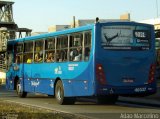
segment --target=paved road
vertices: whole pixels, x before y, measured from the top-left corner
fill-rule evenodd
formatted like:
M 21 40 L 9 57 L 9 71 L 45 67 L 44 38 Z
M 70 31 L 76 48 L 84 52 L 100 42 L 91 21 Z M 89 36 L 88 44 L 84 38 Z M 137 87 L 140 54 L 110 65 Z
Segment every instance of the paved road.
M 144 105 L 135 104 L 127 103 L 119 101 L 114 105 L 97 105 L 96 103 L 92 102 L 76 102 L 76 104 L 74 105 L 58 105 L 55 99 L 54 98 L 43 95 L 35 95 L 31 94 L 26 97 L 28 98 L 18 98 L 15 92 L 13 91 L 8 91 L 0 89 L 0 99 L 2 99 L 11 102 L 20 103 L 22 104 L 35 106 L 58 111 L 68 113 L 76 114 L 86 116 L 91 118 L 104 119 L 112 119 L 117 118 L 117 119 L 121 117 L 125 118 L 126 114 L 130 114 L 130 116 L 138 116 L 137 114 L 144 113 L 150 116 L 151 113 L 157 113 L 158 118 L 160 118 L 160 107 L 156 107 Z M 119 99 L 122 100 L 124 99 Z M 143 114 L 142 116 L 144 116 Z

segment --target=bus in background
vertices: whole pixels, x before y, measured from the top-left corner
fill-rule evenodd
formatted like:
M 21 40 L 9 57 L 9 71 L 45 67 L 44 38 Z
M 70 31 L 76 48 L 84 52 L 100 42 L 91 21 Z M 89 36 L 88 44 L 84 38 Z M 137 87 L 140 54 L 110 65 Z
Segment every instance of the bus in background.
M 8 42 L 8 67 L 6 84 L 7 88 L 16 90 L 19 97 L 26 97 L 28 93 L 39 93 L 51 95 L 55 95 L 56 100 L 60 104 L 74 104 L 77 97 L 96 97 L 99 104 L 111 104 L 115 103 L 120 95 L 127 96 L 133 95 L 134 96 L 144 96 L 156 93 L 155 67 L 155 46 L 154 29 L 152 25 L 133 22 L 107 22 L 105 23 L 97 23 L 76 28 L 35 36 L 12 40 Z

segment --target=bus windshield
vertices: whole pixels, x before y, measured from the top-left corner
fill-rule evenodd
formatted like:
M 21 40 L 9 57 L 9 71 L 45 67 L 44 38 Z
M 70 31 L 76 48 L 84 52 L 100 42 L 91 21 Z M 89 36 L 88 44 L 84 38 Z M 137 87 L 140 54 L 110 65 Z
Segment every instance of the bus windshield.
M 101 45 L 102 45 L 104 49 L 122 50 L 149 50 L 150 48 L 150 30 L 149 28 L 144 26 L 140 26 L 120 25 L 114 25 L 110 26 L 103 26 L 101 29 L 101 34 L 102 40 Z

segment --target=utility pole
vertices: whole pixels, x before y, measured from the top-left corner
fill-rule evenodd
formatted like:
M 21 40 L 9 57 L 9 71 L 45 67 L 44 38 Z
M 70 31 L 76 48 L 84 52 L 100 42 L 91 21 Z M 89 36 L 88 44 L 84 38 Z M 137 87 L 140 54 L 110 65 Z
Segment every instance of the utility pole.
M 158 0 L 156 0 L 156 7 L 157 15 L 157 19 L 159 16 L 158 5 Z
M 76 26 L 75 20 L 75 16 L 73 16 L 73 28 L 77 27 Z

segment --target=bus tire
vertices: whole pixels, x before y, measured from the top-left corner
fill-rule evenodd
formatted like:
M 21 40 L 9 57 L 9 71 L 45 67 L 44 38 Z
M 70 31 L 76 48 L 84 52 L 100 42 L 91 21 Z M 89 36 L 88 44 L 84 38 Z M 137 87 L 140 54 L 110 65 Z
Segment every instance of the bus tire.
M 75 98 L 73 97 L 74 98 L 70 97 L 64 97 L 64 89 L 62 83 L 61 79 L 60 81 L 59 79 L 56 84 L 55 91 L 55 97 L 57 101 L 60 105 L 65 105 L 74 104 L 75 102 Z
M 115 104 L 118 99 L 118 95 L 113 95 L 109 96 L 98 96 L 97 99 L 97 103 L 100 104 Z
M 27 96 L 27 92 L 25 92 L 23 91 L 19 80 L 18 80 L 16 84 L 16 91 L 18 96 L 22 98 L 25 98 Z

